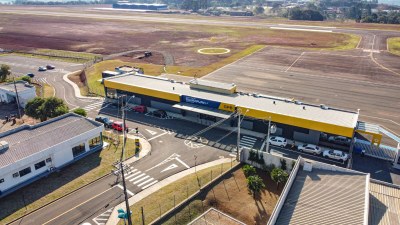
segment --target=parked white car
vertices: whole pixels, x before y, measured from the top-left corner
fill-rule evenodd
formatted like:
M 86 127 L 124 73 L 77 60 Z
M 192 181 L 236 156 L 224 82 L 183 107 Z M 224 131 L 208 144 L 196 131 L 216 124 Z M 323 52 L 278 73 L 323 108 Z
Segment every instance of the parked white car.
M 349 155 L 348 154 L 343 152 L 339 150 L 325 150 L 323 153 L 323 157 L 328 158 L 329 158 L 342 161 L 343 162 L 347 161 L 349 157 Z
M 286 139 L 282 137 L 272 136 L 271 138 L 270 136 L 269 143 L 269 144 L 281 147 L 286 147 L 287 143 L 287 140 Z
M 298 146 L 298 150 L 301 152 L 305 152 L 310 153 L 316 155 L 317 155 L 321 154 L 322 150 L 320 147 L 312 144 L 303 144 Z

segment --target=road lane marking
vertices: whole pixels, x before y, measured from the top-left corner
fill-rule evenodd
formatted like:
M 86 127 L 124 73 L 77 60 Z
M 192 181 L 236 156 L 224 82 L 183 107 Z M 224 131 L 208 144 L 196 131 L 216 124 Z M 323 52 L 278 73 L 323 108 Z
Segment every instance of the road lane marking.
M 179 158 L 175 158 L 176 160 L 189 169 L 190 167 L 180 159 Z
M 43 225 L 47 224 L 60 217 L 66 214 L 82 205 L 94 199 L 108 191 L 114 188 L 115 186 L 112 187 L 102 192 L 83 202 L 68 210 L 59 215 L 44 223 L 43 224 Z
M 149 139 L 147 140 L 149 141 L 153 140 L 166 134 L 167 134 L 167 132 L 163 132 L 165 133 L 160 134 Z
M 126 188 L 126 192 L 130 195 L 133 196 L 134 194 L 134 193 L 130 191 L 127 189 Z M 115 185 L 118 187 L 122 190 L 124 190 L 124 187 L 122 185 L 118 184 L 119 185 Z
M 175 164 L 172 164 L 166 168 L 159 173 L 163 173 L 163 172 L 179 167 Z

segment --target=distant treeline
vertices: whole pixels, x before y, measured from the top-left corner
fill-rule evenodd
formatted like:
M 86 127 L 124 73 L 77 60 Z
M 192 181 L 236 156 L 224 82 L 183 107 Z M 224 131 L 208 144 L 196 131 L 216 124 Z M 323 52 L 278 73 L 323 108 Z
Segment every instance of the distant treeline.
M 393 24 L 400 24 L 400 12 L 389 12 L 391 13 L 385 12 L 380 12 L 376 13 L 372 13 L 369 15 L 365 15 L 361 18 L 361 22 L 366 23 L 374 23 Z
M 285 16 L 289 18 L 291 20 L 300 20 L 319 21 L 323 21 L 324 19 L 324 17 L 319 11 L 311 9 L 304 9 L 297 7 L 290 9 Z

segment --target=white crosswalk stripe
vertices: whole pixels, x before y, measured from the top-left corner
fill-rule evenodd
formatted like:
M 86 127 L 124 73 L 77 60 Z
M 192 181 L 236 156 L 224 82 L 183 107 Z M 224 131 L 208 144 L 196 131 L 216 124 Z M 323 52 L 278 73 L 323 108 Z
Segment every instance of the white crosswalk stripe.
M 106 224 L 106 223 L 108 220 L 113 210 L 113 208 L 111 208 L 109 209 L 103 213 L 94 218 L 93 219 L 94 222 L 98 225 L 102 225 Z
M 240 147 L 245 148 L 249 148 L 249 149 L 253 148 L 253 147 L 255 144 L 257 140 L 256 138 L 247 136 L 242 136 L 242 138 L 240 140 Z
M 96 102 L 91 104 L 90 104 L 84 107 L 85 110 L 88 111 L 95 110 L 93 109 L 103 108 L 109 105 L 111 103 L 106 103 L 103 107 L 103 102 Z
M 125 171 L 125 180 L 142 189 L 145 189 L 149 187 L 158 182 L 156 179 L 139 170 L 132 167 L 129 167 L 127 171 L 126 173 Z

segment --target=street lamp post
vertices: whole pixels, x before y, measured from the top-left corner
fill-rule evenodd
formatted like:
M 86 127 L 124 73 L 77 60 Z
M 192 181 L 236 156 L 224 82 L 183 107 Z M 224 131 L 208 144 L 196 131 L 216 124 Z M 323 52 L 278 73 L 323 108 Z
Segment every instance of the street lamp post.
M 266 152 L 270 153 L 269 146 L 270 133 L 275 133 L 276 131 L 276 125 L 274 124 L 271 125 L 271 117 L 269 117 L 268 127 L 267 136 Z
M 120 108 L 122 108 L 122 117 L 123 123 L 122 127 L 123 135 L 123 142 L 121 155 L 120 160 L 120 169 L 122 178 L 124 197 L 125 197 L 126 213 L 126 218 L 128 222 L 128 225 L 132 225 L 131 215 L 129 206 L 128 197 L 126 186 L 124 170 L 123 161 L 124 154 L 126 146 L 126 128 L 125 130 L 126 125 L 126 121 L 125 114 L 126 106 L 131 99 L 135 97 L 136 96 L 132 96 L 125 102 L 125 106 Z M 122 98 L 127 96 L 123 94 Z M 120 105 L 123 105 L 123 101 L 122 104 Z

